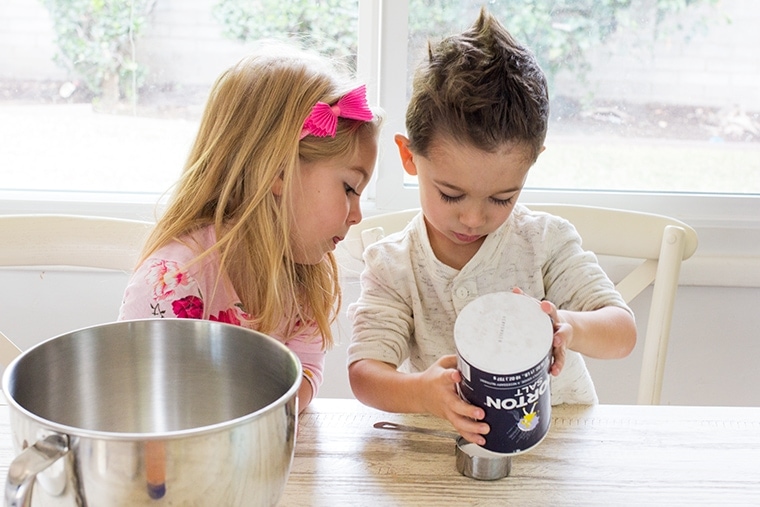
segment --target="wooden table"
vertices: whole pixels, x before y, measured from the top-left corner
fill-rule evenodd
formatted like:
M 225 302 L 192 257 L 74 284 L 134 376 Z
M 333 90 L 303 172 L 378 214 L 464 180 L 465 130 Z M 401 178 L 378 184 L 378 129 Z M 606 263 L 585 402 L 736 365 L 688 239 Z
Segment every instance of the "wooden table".
M 436 430 L 452 431 L 446 422 L 429 416 L 389 414 L 366 407 L 355 400 L 316 399 L 300 418 L 294 462 L 280 506 L 294 507 L 393 506 L 505 506 L 531 507 L 549 505 L 760 505 L 760 408 L 677 407 L 673 406 L 554 406 L 552 426 L 544 442 L 527 453 L 514 457 L 510 476 L 497 481 L 478 481 L 458 474 L 455 463 L 453 438 L 373 428 L 374 422 L 387 421 Z M 0 395 L 0 474 L 4 479 L 13 456 L 6 402 Z
M 387 421 L 438 430 L 452 430 L 447 422 L 428 416 L 390 414 L 367 408 L 355 400 L 316 399 L 300 419 L 294 463 L 280 506 L 288 506 L 496 506 L 513 505 L 521 507 L 552 505 L 760 505 L 760 408 L 677 407 L 673 406 L 554 406 L 552 424 L 545 441 L 527 453 L 513 457 L 511 476 L 495 481 L 476 481 L 456 472 L 454 439 L 373 428 L 374 422 Z

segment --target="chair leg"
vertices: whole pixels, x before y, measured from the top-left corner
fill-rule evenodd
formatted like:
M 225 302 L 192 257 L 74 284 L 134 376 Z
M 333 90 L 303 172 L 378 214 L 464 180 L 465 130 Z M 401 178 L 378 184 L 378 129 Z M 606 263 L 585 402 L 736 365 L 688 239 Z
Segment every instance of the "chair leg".
M 667 226 L 664 231 L 662 243 L 652 297 L 645 340 L 637 404 L 659 404 L 660 400 L 672 317 L 681 264 L 683 258 L 685 242 L 685 230 L 677 226 Z
M 0 331 L 0 365 L 7 367 L 17 356 L 21 354 L 21 350 L 18 346 L 2 333 Z

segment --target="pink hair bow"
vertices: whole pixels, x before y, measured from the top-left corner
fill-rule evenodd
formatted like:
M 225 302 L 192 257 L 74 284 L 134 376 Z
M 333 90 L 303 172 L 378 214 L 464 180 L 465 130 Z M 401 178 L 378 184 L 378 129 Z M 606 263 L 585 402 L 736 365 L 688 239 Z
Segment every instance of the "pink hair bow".
M 317 102 L 304 122 L 300 140 L 309 135 L 320 137 L 330 136 L 335 137 L 339 117 L 344 118 L 363 121 L 369 121 L 373 119 L 373 115 L 368 105 L 366 97 L 366 87 L 362 85 L 346 94 L 331 106 L 323 102 Z

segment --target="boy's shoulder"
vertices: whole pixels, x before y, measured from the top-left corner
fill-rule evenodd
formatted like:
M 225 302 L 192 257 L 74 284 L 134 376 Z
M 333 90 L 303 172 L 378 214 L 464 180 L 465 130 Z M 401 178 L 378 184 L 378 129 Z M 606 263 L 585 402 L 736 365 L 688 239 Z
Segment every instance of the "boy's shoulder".
M 518 203 L 513 210 L 510 219 L 514 225 L 521 226 L 535 226 L 543 228 L 554 226 L 560 226 L 568 222 L 559 216 L 553 215 L 544 211 L 531 209 L 529 204 L 526 205 Z
M 382 257 L 385 258 L 401 256 L 406 256 L 420 241 L 420 226 L 425 223 L 420 213 L 412 218 L 412 219 L 403 229 L 386 233 L 382 232 L 379 238 L 365 248 L 365 255 L 374 258 Z
M 532 242 L 554 241 L 558 238 L 570 239 L 577 234 L 573 225 L 566 219 L 539 209 L 531 209 L 529 204 L 525 205 L 517 204 L 509 217 L 508 222 L 502 229 L 505 238 L 514 238 L 515 235 Z
M 386 232 L 381 230 L 377 240 L 366 248 L 382 247 L 394 248 L 394 245 L 400 245 L 413 240 L 417 233 L 418 223 L 422 223 L 421 212 L 412 218 L 401 230 L 390 231 Z

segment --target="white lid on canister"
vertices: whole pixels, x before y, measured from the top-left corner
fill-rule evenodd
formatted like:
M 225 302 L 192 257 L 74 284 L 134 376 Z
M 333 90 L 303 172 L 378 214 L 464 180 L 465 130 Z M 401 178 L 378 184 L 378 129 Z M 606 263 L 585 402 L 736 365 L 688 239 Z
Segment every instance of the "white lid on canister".
M 540 362 L 547 354 L 551 347 L 553 336 L 552 324 L 548 315 L 542 311 L 537 301 L 530 297 L 510 292 L 498 292 L 481 296 L 466 305 L 456 319 L 454 330 L 455 342 L 458 354 L 472 366 L 486 372 L 500 374 L 519 373 L 530 369 Z

